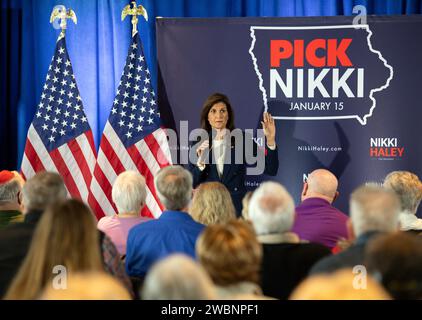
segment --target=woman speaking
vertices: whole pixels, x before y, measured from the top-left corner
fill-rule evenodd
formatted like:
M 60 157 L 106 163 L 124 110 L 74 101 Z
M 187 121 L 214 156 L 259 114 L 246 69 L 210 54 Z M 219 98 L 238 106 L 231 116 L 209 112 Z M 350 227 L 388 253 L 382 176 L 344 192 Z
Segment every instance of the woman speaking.
M 192 172 L 194 180 L 194 189 L 203 182 L 216 181 L 223 183 L 230 192 L 237 215 L 240 216 L 242 208 L 242 199 L 246 193 L 245 180 L 247 167 L 244 153 L 242 161 L 234 161 L 236 150 L 236 146 L 233 137 L 227 138 L 234 129 L 234 117 L 233 110 L 229 101 L 228 97 L 220 93 L 215 93 L 208 97 L 203 106 L 201 114 L 201 127 L 208 132 L 208 139 L 201 143 L 196 149 L 196 154 L 198 157 L 198 162 L 190 165 L 190 171 Z M 266 140 L 265 147 L 265 165 L 264 174 L 275 176 L 277 174 L 278 166 L 278 154 L 275 139 L 275 127 L 274 120 L 269 113 L 264 113 L 262 124 Z M 260 149 L 255 145 L 252 152 L 264 152 L 264 149 Z M 247 150 L 244 143 L 241 150 Z M 244 134 L 242 139 L 245 140 Z

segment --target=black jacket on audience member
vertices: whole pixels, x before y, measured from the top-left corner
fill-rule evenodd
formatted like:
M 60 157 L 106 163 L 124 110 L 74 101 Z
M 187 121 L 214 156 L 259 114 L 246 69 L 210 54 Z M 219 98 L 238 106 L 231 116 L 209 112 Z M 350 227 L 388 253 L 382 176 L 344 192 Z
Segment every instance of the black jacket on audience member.
M 309 271 L 314 264 L 321 259 L 331 254 L 329 249 L 321 245 L 313 243 L 262 243 L 263 249 L 263 256 L 261 272 L 261 284 L 264 295 L 280 299 L 287 299 L 290 295 L 295 287 L 308 275 Z
M 324 258 L 313 266 L 310 272 L 311 275 L 319 274 L 324 273 L 331 273 L 339 270 L 343 268 L 352 268 L 358 265 L 362 265 L 364 261 L 365 248 L 369 241 L 381 233 L 376 231 L 374 231 L 363 234 L 357 238 L 354 244 L 344 251 L 332 256 Z
M 18 271 L 21 264 L 28 251 L 33 234 L 37 224 L 43 213 L 39 211 L 33 211 L 26 214 L 23 222 L 10 225 L 0 231 L 0 299 L 4 296 L 13 278 Z

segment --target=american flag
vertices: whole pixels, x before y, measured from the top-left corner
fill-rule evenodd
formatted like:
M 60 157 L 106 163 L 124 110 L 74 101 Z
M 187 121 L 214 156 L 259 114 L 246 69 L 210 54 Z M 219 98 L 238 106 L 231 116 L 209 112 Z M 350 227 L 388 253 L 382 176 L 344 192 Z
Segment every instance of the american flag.
M 73 197 L 81 199 L 93 206 L 97 205 L 90 192 L 90 186 L 96 159 L 96 153 L 92 133 L 86 116 L 83 110 L 83 105 L 75 79 L 66 46 L 65 38 L 61 35 L 56 44 L 55 52 L 48 70 L 40 101 L 33 120 L 29 128 L 21 167 L 21 171 L 27 180 L 40 171 L 51 171 L 58 172 L 63 178 L 69 194 Z
M 138 32 L 132 39 L 124 69 L 111 110 L 109 117 L 103 132 L 91 186 L 92 193 L 97 200 L 98 206 L 94 208 L 98 218 L 104 215 L 112 215 L 117 211 L 111 199 L 111 191 L 113 183 L 118 175 L 125 170 L 133 170 L 138 171 L 145 177 L 147 185 L 147 192 L 146 205 L 142 211 L 142 215 L 156 218 L 160 216 L 163 208 L 159 201 L 154 188 L 154 176 L 160 168 L 171 164 L 170 150 L 165 132 L 161 127 L 160 115 L 158 110 L 156 97 L 151 84 L 150 72 L 147 66 Z

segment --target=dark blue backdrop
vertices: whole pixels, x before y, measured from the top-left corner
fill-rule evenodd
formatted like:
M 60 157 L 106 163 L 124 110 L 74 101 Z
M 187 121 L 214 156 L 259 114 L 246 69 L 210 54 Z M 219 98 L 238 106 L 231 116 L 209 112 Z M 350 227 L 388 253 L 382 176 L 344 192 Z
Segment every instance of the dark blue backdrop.
M 254 129 L 261 126 L 259 122 L 265 109 L 264 96 L 266 96 L 268 109 L 275 119 L 277 131 L 276 139 L 279 150 L 280 169 L 275 177 L 248 175 L 245 187 L 254 189 L 261 180 L 273 179 L 285 185 L 298 204 L 300 200 L 304 176 L 316 169 L 326 167 L 338 177 L 340 197 L 336 201 L 336 206 L 348 213 L 349 194 L 359 185 L 369 182 L 381 183 L 386 175 L 393 170 L 407 170 L 422 176 L 422 145 L 414 130 L 420 126 L 422 111 L 419 105 L 422 64 L 420 59 L 422 51 L 422 15 L 408 16 L 368 16 L 367 21 L 368 25 L 358 28 L 352 25 L 352 17 L 235 18 L 195 19 L 160 19 L 157 23 L 157 45 L 159 73 L 158 102 L 162 110 L 173 110 L 161 113 L 168 125 L 182 128 L 181 121 L 187 121 L 190 130 L 200 125 L 199 116 L 202 104 L 211 92 L 222 92 L 228 94 L 234 113 L 235 126 L 244 129 Z M 282 59 L 280 66 L 270 66 L 272 41 L 281 41 L 311 43 L 316 40 L 350 41 L 345 51 L 349 64 L 332 62 L 318 67 L 310 63 L 308 52 L 304 64 L 295 65 L 293 61 L 300 61 L 301 49 L 292 49 L 293 57 Z M 288 86 L 292 93 L 285 93 L 277 85 L 275 90 L 270 89 L 270 70 L 276 72 L 288 84 L 288 71 L 293 77 Z M 321 84 L 326 93 L 322 95 L 318 90 L 312 90 L 307 76 L 311 71 L 320 75 L 325 71 Z M 348 94 L 342 90 L 335 95 L 334 87 L 341 82 L 333 75 L 335 71 L 344 76 L 347 69 L 353 75 L 346 78 Z M 330 104 L 330 108 L 298 108 L 293 104 Z M 358 87 L 356 73 L 362 71 L 361 84 L 361 95 L 356 94 Z M 296 82 L 300 70 L 304 79 L 298 81 L 303 92 L 299 94 Z M 324 49 L 317 54 L 324 62 L 330 60 L 330 50 L 325 61 Z M 186 138 L 180 129 L 181 147 Z
M 1 0 L 0 38 L 1 42 L 0 62 L 1 100 L 0 135 L 3 139 L 0 145 L 0 168 L 14 169 L 19 167 L 26 137 L 27 128 L 32 120 L 59 32 L 48 23 L 53 6 L 60 4 L 73 8 L 78 18 L 78 25 L 70 23 L 67 32 L 67 44 L 76 79 L 97 145 L 109 112 L 123 67 L 130 39 L 130 20 L 120 22 L 121 10 L 130 1 L 122 0 Z M 147 10 L 150 18 L 148 22 L 141 20 L 139 27 L 141 37 L 154 82 L 156 83 L 155 17 L 198 17 L 315 16 L 351 15 L 354 5 L 361 4 L 366 6 L 369 14 L 420 14 L 422 10 L 422 0 L 275 0 L 145 0 L 140 2 Z

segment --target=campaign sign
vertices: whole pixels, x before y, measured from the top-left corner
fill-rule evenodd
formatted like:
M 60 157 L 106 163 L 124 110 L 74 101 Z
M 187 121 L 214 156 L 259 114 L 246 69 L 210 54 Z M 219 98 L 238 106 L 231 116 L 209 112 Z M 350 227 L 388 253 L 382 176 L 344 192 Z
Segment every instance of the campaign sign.
M 269 110 L 276 119 L 317 120 L 334 119 L 356 119 L 364 126 L 376 106 L 375 93 L 387 89 L 393 76 L 393 69 L 379 51 L 375 50 L 371 43 L 372 33 L 368 25 L 340 25 L 333 26 L 280 27 L 252 26 L 251 31 L 252 42 L 250 52 L 256 74 L 259 80 L 259 87 L 262 93 L 264 106 L 268 109 L 273 101 L 275 106 Z M 276 101 L 284 101 L 283 107 L 277 107 Z
M 300 202 L 303 183 L 309 173 L 318 168 L 326 168 L 338 176 L 340 196 L 335 205 L 347 213 L 350 193 L 362 183 L 382 183 L 385 175 L 394 170 L 409 170 L 422 177 L 422 147 L 419 131 L 422 114 L 420 93 L 422 86 L 422 16 L 368 16 L 365 24 L 353 24 L 353 17 L 334 17 L 278 18 L 221 18 L 193 19 L 163 18 L 157 19 L 158 80 L 158 102 L 165 125 L 178 131 L 181 139 L 190 130 L 200 127 L 200 112 L 205 99 L 214 92 L 221 92 L 229 97 L 233 108 L 236 127 L 243 129 L 259 129 L 263 111 L 271 112 L 276 121 L 276 139 L 279 155 L 280 166 L 276 177 L 249 176 L 244 183 L 252 190 L 262 181 L 270 179 L 279 181 L 291 192 L 296 203 Z M 189 130 L 180 126 L 181 120 L 189 124 Z M 257 144 L 263 146 L 263 139 L 255 138 Z

